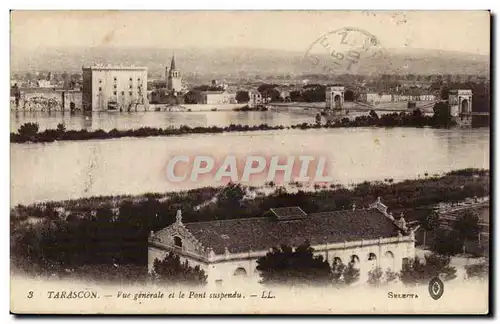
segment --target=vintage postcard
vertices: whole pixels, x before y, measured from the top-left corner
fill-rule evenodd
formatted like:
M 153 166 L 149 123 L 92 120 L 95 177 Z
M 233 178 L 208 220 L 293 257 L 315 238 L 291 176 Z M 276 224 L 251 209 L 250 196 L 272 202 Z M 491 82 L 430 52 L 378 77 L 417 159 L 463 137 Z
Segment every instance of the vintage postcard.
M 10 225 L 11 313 L 21 314 L 488 314 L 491 310 L 489 302 L 490 246 L 490 30 L 491 12 L 487 11 L 13 11 L 11 15 L 10 108 L 11 194 Z

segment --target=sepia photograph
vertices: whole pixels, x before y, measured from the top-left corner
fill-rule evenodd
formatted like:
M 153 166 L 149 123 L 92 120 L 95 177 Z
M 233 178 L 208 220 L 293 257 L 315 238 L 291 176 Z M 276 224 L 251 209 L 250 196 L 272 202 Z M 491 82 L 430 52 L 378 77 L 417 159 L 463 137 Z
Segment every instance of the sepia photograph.
M 491 179 L 490 167 L 491 127 L 491 12 L 486 10 L 469 11 L 201 10 L 11 10 L 10 15 L 10 309 L 13 314 L 115 314 L 154 315 L 220 314 L 431 315 L 490 315 Z

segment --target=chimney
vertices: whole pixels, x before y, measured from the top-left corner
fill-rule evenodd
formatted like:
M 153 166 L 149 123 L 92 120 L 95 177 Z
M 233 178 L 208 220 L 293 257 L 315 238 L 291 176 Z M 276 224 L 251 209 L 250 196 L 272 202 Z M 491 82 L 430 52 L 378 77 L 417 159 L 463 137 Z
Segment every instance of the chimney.
M 182 224 L 182 212 L 179 208 L 179 210 L 177 210 L 176 219 L 176 223 L 181 224 Z

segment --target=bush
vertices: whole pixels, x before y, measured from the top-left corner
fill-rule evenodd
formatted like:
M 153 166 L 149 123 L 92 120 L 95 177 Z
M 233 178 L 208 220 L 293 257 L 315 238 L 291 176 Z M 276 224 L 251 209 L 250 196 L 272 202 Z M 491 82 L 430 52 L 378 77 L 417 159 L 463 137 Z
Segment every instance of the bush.
M 257 270 L 260 271 L 261 283 L 266 284 L 305 285 L 323 285 L 330 282 L 331 278 L 331 273 L 329 263 L 320 256 L 313 256 L 314 249 L 310 247 L 309 242 L 299 245 L 294 251 L 292 247 L 284 245 L 279 248 L 274 248 L 263 257 L 257 260 Z
M 155 281 L 162 283 L 172 284 L 191 285 L 197 286 L 200 285 L 205 285 L 207 282 L 207 276 L 204 271 L 197 264 L 195 267 L 191 267 L 187 261 L 181 262 L 179 256 L 171 252 L 169 252 L 162 261 L 155 258 L 153 266 L 153 273 L 152 275 Z
M 466 273 L 468 278 L 476 278 L 483 279 L 488 278 L 489 274 L 489 266 L 488 262 L 482 262 L 484 263 L 473 264 L 475 265 L 470 265 L 465 267 Z
M 19 136 L 21 136 L 23 138 L 30 139 L 34 137 L 38 134 L 39 128 L 39 127 L 38 123 L 33 123 L 29 122 L 22 125 L 21 125 L 18 131 Z

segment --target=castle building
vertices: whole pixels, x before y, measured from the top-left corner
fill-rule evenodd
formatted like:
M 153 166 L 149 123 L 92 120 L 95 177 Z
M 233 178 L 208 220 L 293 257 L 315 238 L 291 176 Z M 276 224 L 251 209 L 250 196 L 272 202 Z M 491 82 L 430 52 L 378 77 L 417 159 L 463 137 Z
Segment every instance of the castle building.
M 122 111 L 141 110 L 147 110 L 148 106 L 147 95 L 147 67 L 141 67 L 129 66 L 127 67 L 106 65 L 108 66 L 96 65 L 82 69 L 82 106 L 85 111 L 97 111 L 118 110 Z
M 404 263 L 415 257 L 415 237 L 414 230 L 407 228 L 405 220 L 402 216 L 397 220 L 387 211 L 387 207 L 379 199 L 367 208 L 357 208 L 353 205 L 352 209 L 308 214 L 298 207 L 273 208 L 263 217 L 210 221 L 206 222 L 183 223 L 181 211 L 177 212 L 176 222 L 157 232 L 152 232 L 149 238 L 148 253 L 148 270 L 152 273 L 155 259 L 161 259 L 169 252 L 174 252 L 193 266 L 199 265 L 208 276 L 207 280 L 209 285 L 220 285 L 246 282 L 254 284 L 260 281 L 260 275 L 256 268 L 258 259 L 266 255 L 270 249 L 285 244 L 296 247 L 308 240 L 316 255 L 321 255 L 331 264 L 341 262 L 345 264 L 352 262 L 360 271 L 360 281 L 366 281 L 370 270 L 379 267 L 385 272 L 388 268 L 396 272 L 401 270 Z
M 175 55 L 173 55 L 171 61 L 170 70 L 167 66 L 165 71 L 166 77 L 166 83 L 167 91 L 171 93 L 176 94 L 182 90 L 183 88 L 182 84 L 182 80 L 180 72 L 176 67 L 175 59 Z

